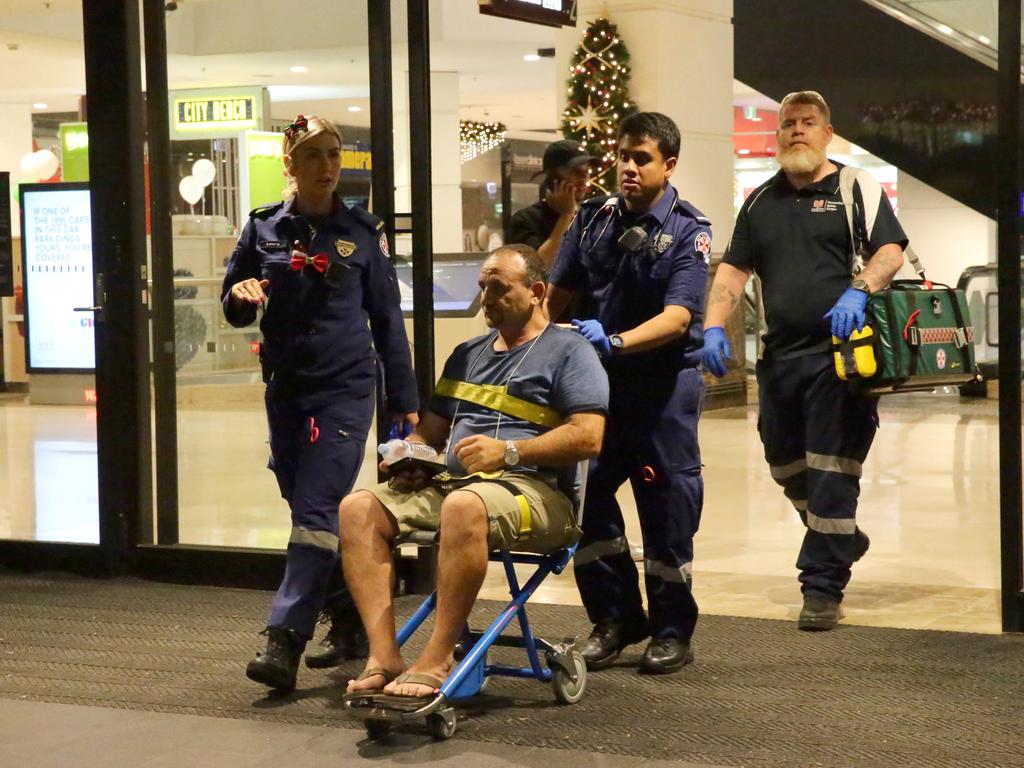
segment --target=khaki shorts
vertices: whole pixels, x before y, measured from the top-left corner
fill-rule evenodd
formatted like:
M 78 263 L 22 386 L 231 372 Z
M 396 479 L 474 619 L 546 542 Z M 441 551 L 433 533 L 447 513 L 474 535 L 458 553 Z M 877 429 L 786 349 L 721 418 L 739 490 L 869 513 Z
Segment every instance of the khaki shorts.
M 580 535 L 571 503 L 566 496 L 538 478 L 518 473 L 506 473 L 500 479 L 513 485 L 525 499 L 529 514 L 524 515 L 520 500 L 499 483 L 484 481 L 474 482 L 455 489 L 474 493 L 483 501 L 490 524 L 489 545 L 490 549 L 502 549 L 547 554 L 576 543 Z M 414 531 L 438 531 L 442 504 L 446 493 L 433 486 L 412 493 L 401 493 L 383 483 L 366 489 L 394 516 L 399 528 L 399 537 Z

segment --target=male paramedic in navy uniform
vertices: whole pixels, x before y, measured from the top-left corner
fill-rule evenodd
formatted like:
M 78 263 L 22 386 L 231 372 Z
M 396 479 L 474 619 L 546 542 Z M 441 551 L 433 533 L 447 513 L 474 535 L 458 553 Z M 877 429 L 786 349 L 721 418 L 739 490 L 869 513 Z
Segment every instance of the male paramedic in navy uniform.
M 574 559 L 574 571 L 583 602 L 595 627 L 581 650 L 590 669 L 602 669 L 613 663 L 624 647 L 651 636 L 639 668 L 646 673 L 668 673 L 680 669 L 693 659 L 690 643 L 699 612 L 691 591 L 692 539 L 699 525 L 703 495 L 697 427 L 704 392 L 700 361 L 702 316 L 711 248 L 710 222 L 680 196 L 668 181 L 676 166 L 680 141 L 678 128 L 668 116 L 652 112 L 632 114 L 620 126 L 617 171 L 620 194 L 585 202 L 563 241 L 553 270 L 548 303 L 550 316 L 556 316 L 575 292 L 582 291 L 595 302 L 596 318 L 572 321 L 603 358 L 610 381 L 610 407 L 602 453 L 591 464 L 585 496 L 582 538 Z M 628 479 L 633 487 L 644 541 L 644 571 L 650 618 L 644 615 L 638 581 L 615 492 Z
M 797 626 L 803 630 L 831 630 L 841 618 L 840 602 L 851 575 L 851 566 L 867 552 L 869 539 L 855 524 L 860 474 L 877 426 L 877 398 L 855 397 L 835 372 L 831 350 L 831 336 L 846 340 L 854 329 L 863 329 L 869 294 L 885 287 L 900 268 L 907 240 L 880 185 L 861 173 L 853 190 L 855 230 L 871 256 L 867 266 L 851 280 L 852 244 L 839 186 L 840 165 L 827 159 L 826 148 L 833 134 L 828 106 L 819 93 L 804 90 L 788 95 L 781 104 L 777 136 L 780 171 L 750 194 L 739 213 L 732 237 L 709 294 L 704 353 L 705 366 L 715 375 L 724 376 L 730 351 L 722 326 L 740 300 L 748 276 L 755 270 L 761 281 L 767 329 L 762 357 L 757 364 L 760 409 L 759 430 L 770 472 L 807 526 L 797 562 L 804 600 Z

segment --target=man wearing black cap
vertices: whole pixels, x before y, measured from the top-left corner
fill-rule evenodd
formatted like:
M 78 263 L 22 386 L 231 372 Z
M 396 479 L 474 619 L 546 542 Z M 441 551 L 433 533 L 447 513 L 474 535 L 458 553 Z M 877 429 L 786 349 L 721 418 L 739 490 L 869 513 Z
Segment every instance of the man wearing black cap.
M 590 188 L 590 165 L 595 159 L 577 142 L 570 140 L 559 140 L 548 145 L 543 155 L 543 171 L 545 178 L 540 190 L 540 200 L 532 205 L 517 212 L 511 218 L 506 242 L 527 244 L 536 249 L 548 267 L 552 266 L 563 235 L 568 229 L 576 213 L 578 203 L 585 198 Z

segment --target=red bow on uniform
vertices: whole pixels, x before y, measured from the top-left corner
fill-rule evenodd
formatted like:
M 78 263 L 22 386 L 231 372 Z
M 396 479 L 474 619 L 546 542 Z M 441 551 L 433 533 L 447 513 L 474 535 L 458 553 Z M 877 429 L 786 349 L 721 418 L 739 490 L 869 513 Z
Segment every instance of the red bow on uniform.
M 307 266 L 312 266 L 321 273 L 325 272 L 328 266 L 329 262 L 328 256 L 324 253 L 319 253 L 315 255 L 301 254 L 297 254 L 293 253 L 290 264 L 291 270 L 298 271 Z

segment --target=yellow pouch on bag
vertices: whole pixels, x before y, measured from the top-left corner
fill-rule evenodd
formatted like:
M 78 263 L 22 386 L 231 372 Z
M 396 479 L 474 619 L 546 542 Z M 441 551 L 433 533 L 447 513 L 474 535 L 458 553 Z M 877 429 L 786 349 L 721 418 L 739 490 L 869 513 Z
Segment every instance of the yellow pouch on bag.
M 874 351 L 874 335 L 870 326 L 865 326 L 862 331 L 854 330 L 849 340 L 842 341 L 833 335 L 832 344 L 836 373 L 841 380 L 848 380 L 854 378 L 860 378 L 867 379 L 873 377 L 877 371 L 877 363 Z

